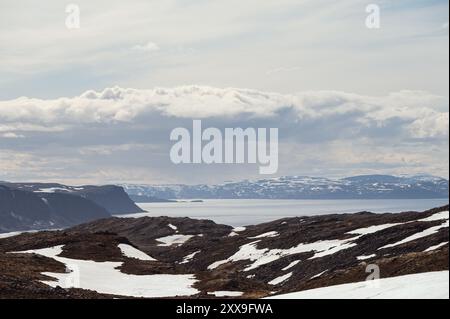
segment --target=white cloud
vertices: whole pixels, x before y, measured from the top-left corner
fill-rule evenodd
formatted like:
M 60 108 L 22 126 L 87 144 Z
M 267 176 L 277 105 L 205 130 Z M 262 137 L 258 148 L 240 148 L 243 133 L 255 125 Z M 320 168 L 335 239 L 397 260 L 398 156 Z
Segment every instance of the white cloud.
M 332 91 L 303 92 L 289 95 L 252 90 L 231 88 L 224 89 L 201 86 L 184 86 L 173 88 L 157 88 L 148 90 L 124 89 L 117 87 L 106 89 L 100 92 L 88 91 L 77 97 L 47 100 L 23 98 L 7 101 L 0 101 L 0 118 L 2 125 L 10 129 L 15 126 L 19 132 L 21 127 L 29 129 L 36 127 L 59 127 L 95 123 L 106 123 L 137 122 L 152 114 L 169 118 L 214 118 L 221 117 L 237 119 L 235 117 L 259 119 L 277 118 L 286 114 L 287 120 L 297 120 L 300 127 L 303 121 L 321 121 L 338 117 L 346 117 L 346 121 L 351 121 L 355 127 L 362 128 L 385 127 L 393 124 L 402 126 L 411 138 L 448 137 L 448 111 L 444 111 L 448 103 L 445 98 L 424 92 L 402 91 L 382 97 L 375 97 Z
M 267 75 L 271 75 L 279 73 L 288 72 L 299 71 L 303 68 L 299 66 L 293 66 L 291 67 L 279 67 L 271 69 L 267 71 Z
M 205 126 L 226 127 L 278 127 L 280 134 L 280 175 L 304 174 L 340 176 L 363 173 L 430 173 L 443 176 L 448 175 L 448 102 L 446 98 L 420 91 L 402 91 L 382 96 L 370 96 L 334 91 L 314 91 L 286 94 L 234 88 L 218 88 L 203 86 L 184 86 L 172 88 L 138 89 L 109 88 L 98 92 L 91 90 L 73 98 L 43 99 L 22 98 L 0 102 L 0 135 L 19 136 L 24 138 L 3 138 L 0 148 L 2 159 L 3 174 L 0 179 L 18 179 L 22 176 L 34 176 L 36 180 L 80 181 L 97 183 L 102 182 L 126 181 L 127 177 L 135 182 L 211 182 L 240 178 L 254 178 L 258 173 L 247 166 L 208 166 L 174 166 L 169 161 L 170 131 L 177 127 L 191 127 L 193 119 L 202 118 Z M 34 165 L 26 165 L 27 160 Z
M 412 136 L 417 138 L 438 137 L 448 137 L 449 131 L 449 113 L 434 113 L 426 117 L 417 119 L 409 126 Z
M 138 150 L 149 150 L 151 151 L 156 149 L 150 145 L 146 144 L 121 144 L 119 145 L 99 145 L 82 147 L 78 152 L 82 155 L 99 155 L 108 156 L 113 154 L 117 152 L 128 153 Z
M 12 139 L 20 138 L 24 138 L 26 136 L 19 134 L 18 134 L 11 132 L 6 132 L 8 133 L 4 133 L 0 135 L 0 137 Z
M 160 50 L 160 48 L 156 43 L 152 42 L 146 42 L 148 43 L 136 45 L 132 47 L 132 51 L 133 50 L 141 52 L 148 53 L 156 52 Z

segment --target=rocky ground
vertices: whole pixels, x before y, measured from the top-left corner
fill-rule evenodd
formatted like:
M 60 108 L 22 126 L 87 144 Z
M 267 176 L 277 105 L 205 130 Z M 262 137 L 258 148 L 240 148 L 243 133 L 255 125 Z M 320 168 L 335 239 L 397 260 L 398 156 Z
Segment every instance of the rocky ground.
M 449 269 L 448 249 L 449 234 L 448 223 L 448 206 L 422 212 L 406 212 L 398 214 L 373 214 L 368 212 L 284 219 L 264 224 L 235 229 L 209 221 L 161 217 L 153 218 L 112 218 L 100 220 L 65 230 L 21 234 L 17 236 L 0 239 L 0 298 L 102 298 L 140 296 L 136 291 L 132 294 L 115 294 L 99 285 L 99 289 L 88 289 L 83 281 L 78 289 L 55 282 L 55 289 L 44 283 L 54 281 L 55 274 L 64 274 L 69 271 L 63 261 L 93 261 L 95 265 L 102 266 L 114 263 L 121 275 L 131 278 L 155 278 L 159 275 L 192 275 L 192 292 L 187 295 L 191 298 L 213 298 L 219 292 L 226 297 L 260 298 L 266 296 L 365 280 L 369 275 L 365 270 L 369 264 L 378 266 L 382 278 Z M 53 247 L 62 247 L 58 257 L 50 257 L 35 251 Z M 130 247 L 144 256 L 126 254 L 120 247 Z

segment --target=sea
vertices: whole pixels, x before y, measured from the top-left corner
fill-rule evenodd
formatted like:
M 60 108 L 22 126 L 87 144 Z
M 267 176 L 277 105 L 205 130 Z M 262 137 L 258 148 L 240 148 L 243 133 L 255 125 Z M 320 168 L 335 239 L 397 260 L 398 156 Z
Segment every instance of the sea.
M 176 203 L 146 203 L 138 204 L 146 213 L 119 216 L 123 217 L 163 216 L 176 217 L 189 217 L 195 219 L 208 219 L 220 224 L 224 224 L 236 227 L 253 225 L 272 221 L 288 217 L 311 216 L 331 214 L 354 213 L 364 211 L 369 211 L 375 213 L 395 213 L 407 211 L 423 211 L 449 204 L 449 199 L 416 199 L 362 200 L 251 200 L 233 199 L 218 200 L 214 199 L 201 202 L 193 202 L 189 200 L 181 200 Z

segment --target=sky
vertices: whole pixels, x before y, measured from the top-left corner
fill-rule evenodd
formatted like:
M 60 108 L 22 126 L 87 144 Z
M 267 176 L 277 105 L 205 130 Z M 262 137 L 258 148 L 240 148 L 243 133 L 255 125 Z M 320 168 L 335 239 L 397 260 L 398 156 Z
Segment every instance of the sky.
M 0 180 L 17 181 L 53 181 L 71 184 L 136 183 L 216 183 L 228 180 L 261 178 L 257 165 L 175 165 L 170 160 L 170 131 L 177 127 L 191 128 L 193 119 L 202 119 L 204 126 L 222 129 L 229 127 L 279 127 L 279 169 L 276 175 L 305 175 L 340 177 L 361 174 L 431 174 L 448 178 L 449 74 L 449 47 L 448 1 L 436 0 L 226 0 L 129 0 L 64 1 L 0 0 Z M 68 29 L 66 7 L 70 2 L 80 8 L 80 28 Z M 380 9 L 380 28 L 371 29 L 366 26 L 368 4 L 377 4 Z

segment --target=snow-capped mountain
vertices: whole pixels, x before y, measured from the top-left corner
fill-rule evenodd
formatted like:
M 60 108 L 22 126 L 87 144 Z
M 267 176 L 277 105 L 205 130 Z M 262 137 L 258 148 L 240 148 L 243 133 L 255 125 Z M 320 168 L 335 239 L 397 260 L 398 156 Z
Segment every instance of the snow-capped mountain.
M 247 180 L 238 182 L 230 182 L 214 185 L 122 185 L 128 194 L 169 199 L 190 199 L 194 198 L 203 199 L 323 199 L 415 199 L 438 198 L 449 198 L 449 182 L 445 179 L 428 175 L 406 176 L 374 175 L 363 175 L 339 179 L 334 179 L 300 176 L 289 176 L 270 179 L 264 179 L 252 181 Z

